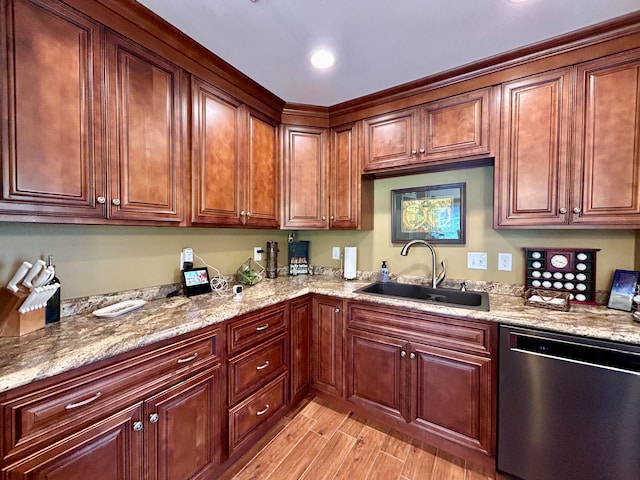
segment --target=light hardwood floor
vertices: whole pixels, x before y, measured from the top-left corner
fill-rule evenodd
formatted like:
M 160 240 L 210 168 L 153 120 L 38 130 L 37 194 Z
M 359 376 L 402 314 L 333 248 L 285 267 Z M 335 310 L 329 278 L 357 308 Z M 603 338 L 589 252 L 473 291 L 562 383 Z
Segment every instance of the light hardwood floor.
M 406 436 L 382 426 L 374 424 L 349 412 L 345 413 L 334 410 L 322 399 L 314 398 L 295 412 L 283 429 L 234 476 L 232 480 L 339 480 L 487 480 L 495 478 L 468 468 L 465 461 L 430 446 L 419 443 Z

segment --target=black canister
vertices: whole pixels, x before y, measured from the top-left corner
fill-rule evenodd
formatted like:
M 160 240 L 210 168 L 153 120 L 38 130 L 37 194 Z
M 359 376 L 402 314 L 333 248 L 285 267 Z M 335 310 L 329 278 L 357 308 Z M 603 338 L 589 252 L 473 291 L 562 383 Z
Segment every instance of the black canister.
M 266 278 L 270 278 L 272 279 L 277 277 L 278 263 L 278 243 L 274 241 L 269 241 L 266 245 Z

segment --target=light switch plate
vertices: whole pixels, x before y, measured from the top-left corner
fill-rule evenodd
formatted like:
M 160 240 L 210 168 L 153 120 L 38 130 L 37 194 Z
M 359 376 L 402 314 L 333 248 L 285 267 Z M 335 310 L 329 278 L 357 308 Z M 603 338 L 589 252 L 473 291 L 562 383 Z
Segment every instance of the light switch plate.
M 340 258 L 340 247 L 338 247 L 334 246 L 333 248 L 332 246 L 332 259 L 337 260 L 341 259 Z
M 498 270 L 507 271 L 512 271 L 512 254 L 510 253 L 499 253 L 498 256 Z
M 468 252 L 468 256 L 467 267 L 469 269 L 478 269 L 487 270 L 487 252 Z

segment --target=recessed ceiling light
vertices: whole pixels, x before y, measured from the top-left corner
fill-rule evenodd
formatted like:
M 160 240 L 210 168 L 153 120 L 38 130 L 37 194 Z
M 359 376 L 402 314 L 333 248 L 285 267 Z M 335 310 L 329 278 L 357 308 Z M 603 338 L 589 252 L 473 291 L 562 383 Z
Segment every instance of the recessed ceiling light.
M 321 49 L 316 51 L 311 55 L 310 60 L 311 64 L 316 68 L 321 69 L 326 69 L 332 66 L 335 62 L 335 57 L 332 53 L 325 49 Z

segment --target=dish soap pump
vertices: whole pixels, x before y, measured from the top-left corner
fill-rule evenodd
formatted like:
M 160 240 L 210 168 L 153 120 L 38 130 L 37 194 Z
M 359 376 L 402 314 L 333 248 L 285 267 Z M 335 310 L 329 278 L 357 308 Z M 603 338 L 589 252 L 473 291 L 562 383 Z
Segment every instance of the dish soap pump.
M 381 269 L 380 274 L 381 278 L 381 282 L 388 282 L 389 278 L 388 267 L 387 269 L 386 261 L 382 261 Z

